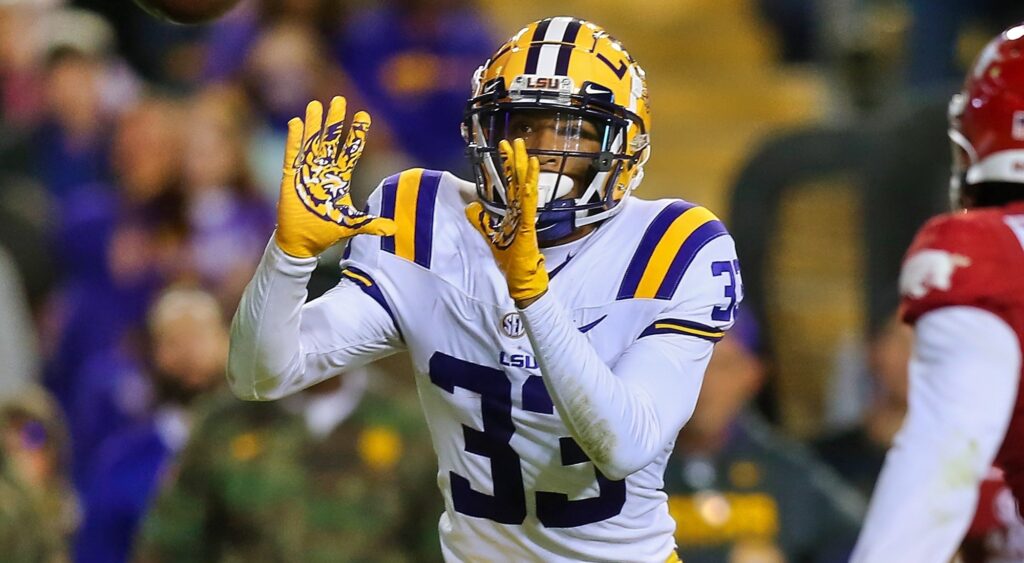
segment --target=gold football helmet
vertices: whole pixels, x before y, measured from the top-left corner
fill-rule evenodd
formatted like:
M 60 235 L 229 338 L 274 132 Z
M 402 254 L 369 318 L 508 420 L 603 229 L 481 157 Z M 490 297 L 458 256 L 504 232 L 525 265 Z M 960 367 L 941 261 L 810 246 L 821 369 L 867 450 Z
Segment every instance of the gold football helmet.
M 541 122 L 553 132 L 542 146 L 530 146 L 529 153 L 554 164 L 545 168 L 542 163 L 538 205 L 538 233 L 540 241 L 560 239 L 579 227 L 608 219 L 620 210 L 619 205 L 643 179 L 643 167 L 650 155 L 649 135 L 650 119 L 645 73 L 615 38 L 593 23 L 570 17 L 552 17 L 530 24 L 501 46 L 473 77 L 473 95 L 468 102 L 462 129 L 475 174 L 479 199 L 490 213 L 504 216 L 506 185 L 498 145 L 501 140 L 530 136 L 535 123 Z M 588 170 L 575 182 L 567 170 L 575 168 Z M 581 158 L 590 166 L 581 168 Z

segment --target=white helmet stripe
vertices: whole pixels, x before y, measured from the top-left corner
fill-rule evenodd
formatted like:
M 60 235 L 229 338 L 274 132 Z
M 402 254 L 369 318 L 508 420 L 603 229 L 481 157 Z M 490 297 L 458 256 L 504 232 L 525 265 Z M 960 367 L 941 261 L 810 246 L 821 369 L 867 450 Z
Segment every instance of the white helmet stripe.
M 540 47 L 540 51 L 537 74 L 544 76 L 551 76 L 556 74 L 556 68 L 560 46 L 556 44 L 548 44 Z
M 973 163 L 968 169 L 966 175 L 967 184 L 976 184 L 986 182 L 1005 182 L 1020 183 L 1024 182 L 1024 150 L 1007 150 L 993 154 L 977 163 Z
M 554 44 L 564 41 L 567 28 L 572 21 L 571 17 L 556 17 L 551 20 L 542 41 L 551 42 L 551 44 L 543 45 L 540 49 L 538 64 L 537 69 L 537 74 L 545 76 L 556 75 L 556 70 L 560 45 Z
M 563 40 L 567 26 L 573 19 L 569 17 L 556 17 L 551 20 L 544 36 L 543 41 L 548 42 L 559 42 Z

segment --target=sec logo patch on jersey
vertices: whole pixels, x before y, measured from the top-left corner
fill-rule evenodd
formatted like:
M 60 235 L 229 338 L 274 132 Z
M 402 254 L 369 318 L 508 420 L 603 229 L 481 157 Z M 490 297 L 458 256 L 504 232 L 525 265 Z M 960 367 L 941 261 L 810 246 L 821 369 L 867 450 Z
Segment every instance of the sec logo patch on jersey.
M 905 261 L 899 280 L 900 291 L 902 295 L 914 298 L 922 298 L 932 290 L 949 291 L 951 287 L 953 274 L 957 269 L 970 266 L 970 260 L 965 256 L 942 250 L 926 249 L 916 253 Z
M 525 333 L 525 327 L 519 313 L 515 312 L 511 312 L 504 315 L 501 320 L 500 326 L 502 333 L 511 338 L 521 338 Z

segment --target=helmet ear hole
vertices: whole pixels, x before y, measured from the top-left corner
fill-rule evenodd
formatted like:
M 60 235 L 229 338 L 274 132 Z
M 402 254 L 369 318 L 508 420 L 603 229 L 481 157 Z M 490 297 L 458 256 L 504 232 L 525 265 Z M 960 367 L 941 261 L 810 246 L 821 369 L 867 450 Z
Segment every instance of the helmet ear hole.
M 650 158 L 651 154 L 651 149 L 650 145 L 645 147 L 637 160 L 637 166 L 643 166 L 647 163 Z

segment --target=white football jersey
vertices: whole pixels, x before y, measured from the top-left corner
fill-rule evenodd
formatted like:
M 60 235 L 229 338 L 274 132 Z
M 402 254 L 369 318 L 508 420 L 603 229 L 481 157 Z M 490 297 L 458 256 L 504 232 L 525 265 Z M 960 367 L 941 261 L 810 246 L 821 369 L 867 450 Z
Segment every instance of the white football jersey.
M 414 365 L 416 382 L 439 461 L 438 481 L 447 508 L 439 523 L 445 559 L 461 561 L 664 561 L 674 550 L 673 526 L 662 489 L 664 466 L 674 444 L 668 443 L 652 463 L 622 480 L 611 480 L 599 472 L 572 438 L 552 403 L 521 319 L 486 242 L 464 217 L 474 186 L 447 173 L 414 169 L 387 179 L 369 199 L 369 212 L 395 219 L 399 229 L 395 237 L 354 237 L 342 265 L 344 276 L 358 284 L 389 312 L 400 332 Z M 679 200 L 648 201 L 629 198 L 620 213 L 585 238 L 561 264 L 548 264 L 551 294 L 558 298 L 608 367 L 639 338 L 670 333 L 717 342 L 729 327 L 742 290 L 734 245 L 723 225 L 707 209 Z

